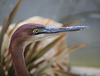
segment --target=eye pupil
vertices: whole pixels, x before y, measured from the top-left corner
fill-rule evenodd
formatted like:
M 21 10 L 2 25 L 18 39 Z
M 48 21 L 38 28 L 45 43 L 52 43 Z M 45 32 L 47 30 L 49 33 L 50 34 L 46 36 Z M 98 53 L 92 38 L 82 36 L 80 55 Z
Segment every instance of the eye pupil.
M 38 33 L 40 31 L 37 29 L 33 31 L 35 32 L 33 33 Z

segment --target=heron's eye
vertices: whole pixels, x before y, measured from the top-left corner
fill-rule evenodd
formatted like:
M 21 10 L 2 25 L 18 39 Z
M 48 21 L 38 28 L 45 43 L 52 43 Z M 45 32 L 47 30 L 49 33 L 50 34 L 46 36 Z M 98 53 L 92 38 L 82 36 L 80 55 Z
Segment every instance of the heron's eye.
M 33 29 L 33 33 L 37 34 L 39 31 L 39 29 L 35 29 L 34 31 Z

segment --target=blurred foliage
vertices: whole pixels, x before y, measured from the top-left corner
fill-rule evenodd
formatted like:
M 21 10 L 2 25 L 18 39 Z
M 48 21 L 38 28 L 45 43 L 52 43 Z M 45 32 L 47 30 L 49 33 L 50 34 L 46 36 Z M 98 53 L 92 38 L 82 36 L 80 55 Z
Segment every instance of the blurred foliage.
M 6 0 L 4 0 L 2 4 L 1 3 L 0 8 L 5 4 Z
M 32 43 L 27 46 L 25 50 L 25 60 L 26 64 L 31 76 L 44 76 L 42 75 L 47 76 L 52 76 L 50 75 L 55 76 L 78 76 L 80 75 L 70 73 L 70 72 L 67 71 L 69 70 L 64 69 L 63 66 L 67 68 L 68 66 L 68 64 L 62 64 L 62 65 L 57 62 L 57 60 L 63 60 L 63 57 L 74 51 L 78 49 L 86 46 L 88 44 L 84 43 L 73 47 L 74 43 L 75 44 L 74 42 L 70 44 L 67 46 L 63 46 L 62 48 L 62 45 L 60 50 L 59 48 L 58 52 L 57 50 L 54 56 L 50 58 L 44 58 L 43 56 L 51 49 L 60 41 L 67 35 L 64 34 L 62 35 L 61 35 L 50 43 L 43 48 L 38 50 L 39 45 L 41 45 L 41 41 L 38 41 L 34 43 L 34 46 Z M 9 52 L 9 45 L 8 43 L 10 42 L 10 38 L 13 31 L 18 25 L 20 22 L 20 21 L 11 29 L 8 30 L 8 29 L 14 18 L 19 7 L 21 3 L 21 0 L 19 0 L 19 1 L 15 7 L 12 11 L 5 19 L 3 23 L 2 28 L 0 32 L 0 76 L 15 76 L 15 74 L 12 62 L 10 53 Z M 74 21 L 63 26 L 64 27 L 66 27 L 77 23 L 81 21 L 79 20 L 75 20 L 77 21 Z M 6 39 L 4 42 L 5 37 Z M 31 49 L 29 48 L 32 47 Z M 2 45 L 3 44 L 5 45 Z

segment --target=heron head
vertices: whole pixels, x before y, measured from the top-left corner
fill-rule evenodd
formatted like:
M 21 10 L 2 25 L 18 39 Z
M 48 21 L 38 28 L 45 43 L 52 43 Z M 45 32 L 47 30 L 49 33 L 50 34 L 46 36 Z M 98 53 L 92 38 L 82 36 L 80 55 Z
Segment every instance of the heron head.
M 33 41 L 34 42 L 35 41 L 42 40 L 46 38 L 54 36 L 55 34 L 59 34 L 64 33 L 78 31 L 83 30 L 89 27 L 85 26 L 75 26 L 71 27 L 73 26 L 69 27 L 49 27 L 39 24 L 25 24 L 23 25 L 18 28 L 17 29 L 13 34 L 12 37 L 13 40 L 19 42 L 17 41 L 23 42 L 27 41 L 32 42 Z

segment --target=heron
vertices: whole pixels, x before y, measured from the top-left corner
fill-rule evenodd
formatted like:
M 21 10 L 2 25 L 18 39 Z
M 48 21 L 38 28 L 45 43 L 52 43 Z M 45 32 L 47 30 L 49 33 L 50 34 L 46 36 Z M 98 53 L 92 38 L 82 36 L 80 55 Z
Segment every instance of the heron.
M 54 36 L 56 34 L 60 34 L 70 32 L 78 31 L 83 30 L 89 28 L 86 26 L 78 26 L 62 27 L 48 27 L 41 24 L 27 23 L 29 24 L 25 24 L 17 28 L 12 35 L 9 47 L 9 51 L 11 54 L 14 68 L 16 75 L 17 76 L 30 76 L 30 75 L 26 67 L 25 61 L 24 58 L 24 51 L 26 46 L 31 43 L 37 41 L 41 40 Z

